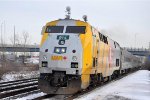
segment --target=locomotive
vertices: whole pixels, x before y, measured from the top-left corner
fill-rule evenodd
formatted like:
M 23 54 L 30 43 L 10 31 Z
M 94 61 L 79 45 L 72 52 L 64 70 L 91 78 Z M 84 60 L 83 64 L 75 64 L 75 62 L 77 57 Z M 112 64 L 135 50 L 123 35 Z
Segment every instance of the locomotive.
M 40 76 L 38 80 L 38 86 L 40 90 L 46 93 L 53 94 L 72 94 L 84 89 L 88 88 L 92 84 L 98 84 L 103 81 L 111 80 L 111 78 L 114 78 L 123 73 L 130 71 L 131 69 L 139 67 L 141 62 L 139 58 L 133 55 L 127 51 L 121 48 L 118 43 L 99 31 L 87 22 L 86 17 L 84 21 L 73 19 L 71 19 L 68 14 L 65 19 L 60 19 L 49 22 L 42 28 L 42 36 L 40 48 L 40 65 L 39 63 Z

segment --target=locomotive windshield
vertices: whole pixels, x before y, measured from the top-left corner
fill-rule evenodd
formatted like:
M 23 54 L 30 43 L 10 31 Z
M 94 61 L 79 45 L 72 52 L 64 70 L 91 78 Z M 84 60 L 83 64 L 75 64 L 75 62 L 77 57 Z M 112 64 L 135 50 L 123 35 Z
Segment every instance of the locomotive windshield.
M 64 27 L 65 26 L 47 26 L 46 29 L 45 33 L 63 33 Z
M 84 26 L 67 26 L 66 31 L 66 33 L 85 33 L 85 31 L 86 27 Z

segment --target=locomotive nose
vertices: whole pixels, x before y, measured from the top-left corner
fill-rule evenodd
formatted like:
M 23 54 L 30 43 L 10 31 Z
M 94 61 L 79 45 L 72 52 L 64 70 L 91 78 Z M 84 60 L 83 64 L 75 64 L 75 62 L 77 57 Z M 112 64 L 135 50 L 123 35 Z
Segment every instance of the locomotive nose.
M 79 36 L 80 35 L 74 34 L 70 34 L 72 35 L 65 33 L 67 34 L 61 34 L 63 35 L 57 34 L 53 34 L 51 35 L 51 39 L 48 41 L 46 41 L 47 43 L 43 49 L 44 52 L 40 53 L 41 62 L 41 66 L 40 71 L 46 73 L 52 73 L 54 71 L 63 71 L 67 74 L 70 74 L 77 75 L 81 74 L 82 62 L 82 47 L 81 42 Z M 47 50 L 47 45 L 49 45 L 52 47 Z

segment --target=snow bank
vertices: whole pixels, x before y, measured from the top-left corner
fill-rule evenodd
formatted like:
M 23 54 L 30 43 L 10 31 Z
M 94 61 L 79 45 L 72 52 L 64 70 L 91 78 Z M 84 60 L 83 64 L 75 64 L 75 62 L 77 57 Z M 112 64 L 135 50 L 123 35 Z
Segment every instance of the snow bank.
M 114 82 L 109 83 L 109 84 L 102 87 L 98 88 L 94 90 L 89 93 L 77 98 L 77 99 L 74 100 L 150 100 L 150 71 L 145 70 L 141 70 L 139 71 L 138 71 L 132 74 L 125 77 L 124 78 Z
M 1 82 L 6 81 L 11 81 L 23 79 L 34 78 L 39 76 L 39 72 L 37 71 L 22 71 L 20 72 L 13 72 L 7 73 L 2 76 L 2 78 Z

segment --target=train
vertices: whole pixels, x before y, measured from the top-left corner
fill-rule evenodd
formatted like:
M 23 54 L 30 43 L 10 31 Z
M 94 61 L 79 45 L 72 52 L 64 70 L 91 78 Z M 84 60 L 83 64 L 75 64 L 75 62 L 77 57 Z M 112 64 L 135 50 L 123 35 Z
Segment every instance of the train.
M 79 91 L 86 89 L 93 84 L 100 84 L 101 82 L 108 81 L 130 71 L 130 70 L 139 68 L 141 64 L 140 58 L 133 55 L 126 50 L 120 47 L 119 43 L 118 43 L 92 26 L 92 25 L 88 23 L 86 19 L 83 21 L 75 19 L 72 19 L 67 16 L 66 18 L 62 19 L 55 20 L 47 23 L 43 26 L 41 34 L 42 34 L 42 40 L 41 38 L 39 65 L 40 76 L 38 80 L 38 87 L 42 92 L 50 94 L 73 94 Z

